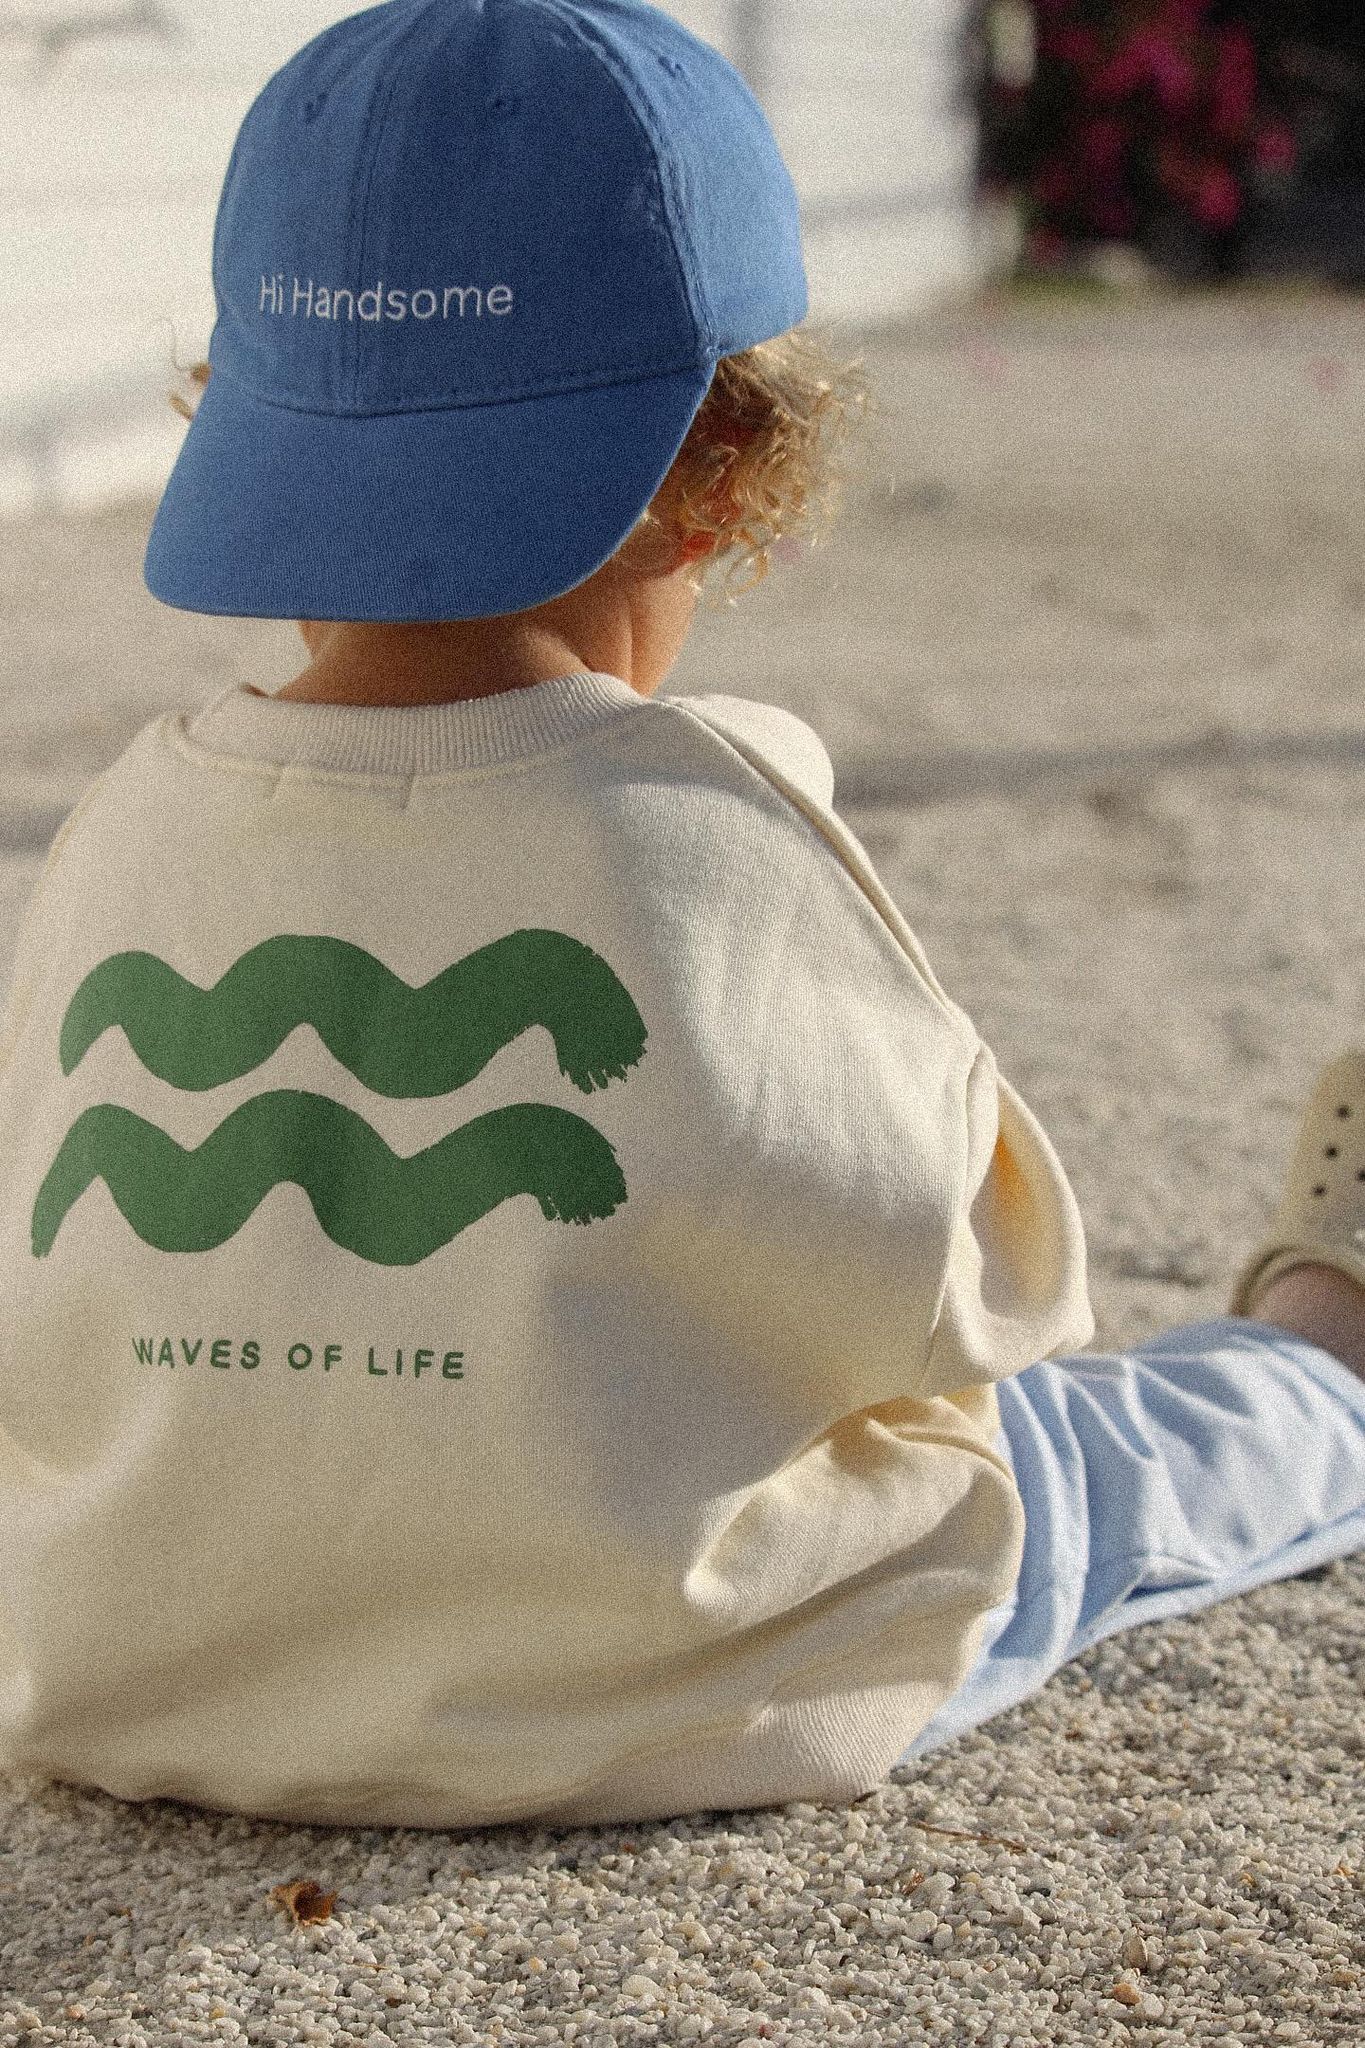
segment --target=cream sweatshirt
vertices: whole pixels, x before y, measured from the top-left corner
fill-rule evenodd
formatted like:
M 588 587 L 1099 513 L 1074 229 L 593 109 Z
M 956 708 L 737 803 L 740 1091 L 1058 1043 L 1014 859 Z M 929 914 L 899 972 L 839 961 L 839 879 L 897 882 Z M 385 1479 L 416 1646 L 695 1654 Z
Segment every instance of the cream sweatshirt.
M 879 1782 L 972 1666 L 987 1612 L 1016 1582 L 1025 1515 L 1001 1437 L 994 1383 L 1093 1335 L 1080 1213 L 1058 1158 L 832 808 L 833 768 L 815 731 L 785 710 L 725 695 L 643 697 L 617 676 L 584 671 L 480 700 L 397 709 L 277 701 L 241 686 L 150 722 L 79 800 L 57 835 L 23 921 L 0 1045 L 0 1765 L 50 1778 L 297 1822 L 460 1827 L 519 1821 L 567 1825 L 856 1796 Z

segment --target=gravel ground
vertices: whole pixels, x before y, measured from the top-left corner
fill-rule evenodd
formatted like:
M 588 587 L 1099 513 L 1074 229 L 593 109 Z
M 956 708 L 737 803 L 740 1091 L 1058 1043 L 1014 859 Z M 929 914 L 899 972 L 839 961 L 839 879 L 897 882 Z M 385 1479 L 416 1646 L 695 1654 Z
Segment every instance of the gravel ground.
M 824 734 L 836 764 L 835 798 L 921 940 L 1059 1146 L 1087 1219 L 1100 1350 L 1215 1311 L 1272 1206 L 1304 1093 L 1321 1059 L 1361 1035 L 1365 993 L 1365 725 L 1358 710 L 1365 587 L 1365 341 L 1350 303 L 1256 295 L 1223 300 L 985 306 L 864 348 L 883 408 L 836 534 L 725 614 L 702 615 L 668 688 L 729 691 L 790 705 Z M 1035 1698 L 894 1777 L 857 1806 L 696 1814 L 636 1827 L 448 1832 L 292 1828 L 18 1778 L 0 1781 L 0 2048 L 36 2040 L 160 2048 L 191 2042 L 569 2042 L 862 2043 L 1357 2042 L 1365 1985 L 1365 1730 L 1361 1710 L 1365 1553 L 1321 1572 L 1108 1640 L 1057 1674 Z M 6 632 L 0 784 L 0 968 L 54 825 L 92 777 L 159 708 L 201 703 L 236 678 L 274 689 L 304 664 L 292 627 L 172 614 L 140 585 L 145 507 L 12 529 L 0 566 Z

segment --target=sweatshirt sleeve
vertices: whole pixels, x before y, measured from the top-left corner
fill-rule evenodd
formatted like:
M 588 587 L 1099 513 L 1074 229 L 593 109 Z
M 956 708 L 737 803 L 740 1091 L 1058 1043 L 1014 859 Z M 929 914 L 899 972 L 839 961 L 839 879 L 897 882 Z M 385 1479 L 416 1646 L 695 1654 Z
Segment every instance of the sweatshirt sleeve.
M 823 740 L 805 721 L 783 707 L 720 693 L 670 700 L 721 733 L 770 779 L 780 787 L 789 785 L 789 794 L 825 810 L 833 803 L 834 769 Z
M 1085 1231 L 1076 1199 L 1057 1154 L 1038 1120 L 998 1069 L 991 1049 L 982 1043 L 967 1075 L 965 1104 L 967 1138 L 965 1182 L 948 1248 L 941 1302 L 931 1335 L 925 1393 L 947 1395 L 966 1386 L 1009 1378 L 1038 1359 L 1083 1347 L 1094 1336 L 1095 1322 L 1087 1290 Z
M 748 1055 L 763 1077 L 746 1129 L 744 1196 L 727 1197 L 734 1276 L 750 1322 L 758 1311 L 781 1323 L 788 1373 L 823 1374 L 848 1407 L 903 1397 L 933 1398 L 1000 1381 L 1057 1350 L 1082 1347 L 1094 1335 L 1082 1218 L 1061 1162 L 1037 1119 L 1003 1078 L 971 1017 L 942 989 L 921 945 L 856 837 L 831 806 L 824 745 L 791 715 L 713 695 L 675 705 L 718 735 L 818 836 L 799 836 L 779 864 L 789 895 L 800 872 L 802 893 L 787 918 L 788 939 L 762 1002 L 763 1042 Z M 727 1290 L 723 1276 L 708 1281 L 714 1310 Z

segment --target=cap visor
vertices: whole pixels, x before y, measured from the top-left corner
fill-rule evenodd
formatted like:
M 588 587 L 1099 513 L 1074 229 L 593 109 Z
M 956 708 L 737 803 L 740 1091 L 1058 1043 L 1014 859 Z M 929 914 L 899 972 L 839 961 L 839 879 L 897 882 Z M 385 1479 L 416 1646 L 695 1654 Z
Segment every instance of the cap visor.
M 205 389 L 151 526 L 143 576 L 150 593 L 171 607 L 211 614 L 299 619 L 454 620 L 523 611 L 577 586 L 613 554 L 662 484 L 710 385 L 712 370 L 704 365 L 670 374 L 521 400 L 401 413 L 340 416 L 265 403 L 215 370 Z

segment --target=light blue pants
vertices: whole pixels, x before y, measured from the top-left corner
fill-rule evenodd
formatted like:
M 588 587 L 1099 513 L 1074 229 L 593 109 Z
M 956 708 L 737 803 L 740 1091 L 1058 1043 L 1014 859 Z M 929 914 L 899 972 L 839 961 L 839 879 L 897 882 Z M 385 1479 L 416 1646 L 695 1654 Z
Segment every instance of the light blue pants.
M 1002 1447 L 1012 1459 L 1026 1511 L 1025 1549 L 1017 1589 L 991 1613 L 982 1650 L 968 1677 L 897 1762 L 905 1765 L 1034 1694 L 1057 1669 L 1099 1640 L 1141 1623 L 1183 1615 L 1365 1548 L 1365 1384 L 1328 1352 L 1271 1325 L 1249 1319 L 1222 1317 L 1176 1327 L 1121 1354 L 1085 1353 L 1038 1362 L 998 1385 Z

